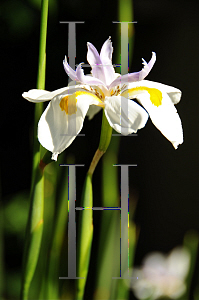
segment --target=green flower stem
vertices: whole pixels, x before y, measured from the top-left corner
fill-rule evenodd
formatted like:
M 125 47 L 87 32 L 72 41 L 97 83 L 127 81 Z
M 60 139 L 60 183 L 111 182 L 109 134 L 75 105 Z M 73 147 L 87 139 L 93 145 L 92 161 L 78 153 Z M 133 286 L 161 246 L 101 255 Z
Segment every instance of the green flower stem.
M 92 178 L 92 176 L 97 165 L 100 159 L 103 155 L 105 152 L 106 151 L 102 151 L 98 149 L 97 150 L 93 158 L 88 171 L 88 173 Z
M 92 243 L 93 235 L 93 214 L 92 210 L 93 204 L 92 179 L 92 175 L 87 174 L 84 185 L 82 201 L 81 206 L 85 208 L 84 210 L 80 212 L 80 220 L 78 234 L 79 232 L 78 247 L 78 264 L 77 262 L 78 270 L 78 277 L 84 277 L 84 279 L 79 279 L 77 283 L 77 295 L 76 300 L 82 300 L 84 295 L 85 286 L 88 273 L 90 257 Z
M 99 245 L 96 274 L 97 274 L 96 281 L 96 286 L 94 296 L 94 300 L 103 299 L 103 300 L 114 299 L 116 294 L 116 289 L 118 281 L 111 278 L 114 277 L 119 276 L 120 248 L 119 242 L 120 238 L 120 211 L 116 211 L 106 210 L 108 211 L 103 211 L 101 220 Z M 103 158 L 102 163 L 102 207 L 119 207 L 119 193 L 117 173 L 118 173 L 118 169 L 112 166 L 112 165 L 117 163 L 117 153 L 119 148 L 118 137 L 114 137 L 106 154 Z
M 100 141 L 99 146 L 94 156 L 88 171 L 84 185 L 82 201 L 82 207 L 88 208 L 82 211 L 80 217 L 80 224 L 79 231 L 80 235 L 79 240 L 79 250 L 78 259 L 79 257 L 78 266 L 78 277 L 84 277 L 84 279 L 79 279 L 77 285 L 77 300 L 81 300 L 83 299 L 86 281 L 89 267 L 90 255 L 92 243 L 93 235 L 93 213 L 91 207 L 93 207 L 92 179 L 92 176 L 97 165 L 100 159 L 106 151 L 110 143 L 111 138 L 112 134 L 112 129 L 109 124 L 106 118 L 104 111 L 103 112 Z
M 112 128 L 109 124 L 107 118 L 106 118 L 104 110 L 103 111 L 102 123 L 101 132 L 99 147 L 99 150 L 105 152 L 106 152 L 107 149 L 110 143 L 112 134 Z
M 119 0 L 118 3 L 118 17 L 120 22 L 132 22 L 134 21 L 134 17 L 133 0 Z M 121 68 L 121 74 L 123 75 L 127 73 L 128 73 L 128 66 L 131 66 L 133 56 L 134 40 L 134 25 L 133 23 L 129 23 L 128 26 L 128 39 L 129 59 L 129 64 L 125 66 L 124 64 Z M 120 49 L 122 48 L 120 44 L 119 46 L 118 44 L 116 58 L 117 56 L 117 61 L 120 61 L 121 54 L 119 50 Z M 120 26 L 118 26 L 118 34 L 120 37 L 121 33 L 121 30 Z M 128 53 L 125 54 L 128 55 Z M 118 41 L 119 43 L 119 38 Z
M 25 249 L 23 261 L 22 281 L 21 290 L 21 299 L 24 300 L 28 299 L 28 295 L 31 282 L 34 274 L 38 259 L 39 255 L 40 248 L 43 229 L 43 220 L 44 198 L 44 181 L 43 170 L 39 167 L 40 159 L 40 146 L 37 140 L 37 124 L 43 110 L 43 106 L 42 103 L 35 104 L 34 136 L 33 145 L 33 156 L 32 179 L 30 199 L 30 206 L 29 215 L 26 233 L 25 244 Z M 38 71 L 37 86 L 38 89 L 45 89 L 45 77 L 46 55 L 46 39 L 47 27 L 48 5 L 48 0 L 42 0 L 41 5 L 41 22 L 40 39 Z
M 120 22 L 130 22 L 134 21 L 133 10 L 133 0 L 129 0 L 123 1 L 124 0 L 119 0 L 118 5 L 118 17 Z M 122 66 L 121 67 L 121 74 L 123 75 L 127 73 L 129 71 L 128 68 L 131 64 L 133 56 L 134 36 L 134 24 L 129 23 L 131 24 L 128 24 L 128 37 L 126 37 L 128 40 L 128 46 L 129 52 L 123 53 L 127 56 L 129 53 L 129 64 L 127 64 L 127 61 L 121 61 Z M 132 217 L 132 220 L 129 220 L 129 266 L 131 267 L 133 263 L 136 245 L 136 226 L 133 221 L 133 219 L 134 211 L 130 211 L 129 215 Z M 117 293 L 118 294 L 114 295 L 114 299 L 128 299 L 129 297 L 129 289 L 127 283 L 126 285 L 124 279 L 120 280 L 118 280 L 117 285 Z M 117 53 L 117 60 L 119 61 L 120 56 L 122 60 L 122 55 L 123 54 Z M 126 50 L 123 47 L 118 45 L 117 49 L 121 49 L 121 52 Z M 122 36 L 121 38 L 121 44 L 122 42 Z M 136 206 L 136 202 L 134 205 Z M 121 34 L 120 31 L 119 34 Z
M 59 269 L 61 257 L 61 251 L 63 244 L 65 235 L 65 231 L 67 227 L 68 213 L 67 206 L 68 208 L 68 184 L 63 184 L 59 187 L 58 183 L 62 180 L 62 184 L 64 180 L 66 183 L 68 179 L 68 168 L 60 170 L 61 168 L 55 164 L 55 168 L 54 172 L 53 177 L 58 174 L 54 187 L 57 186 L 57 191 L 61 189 L 61 193 L 59 198 L 56 200 L 59 200 L 55 213 L 54 218 L 53 227 L 53 231 L 50 238 L 52 238 L 50 247 L 49 256 L 47 262 L 47 278 L 45 299 L 59 299 L 59 281 L 58 279 L 60 275 L 59 273 Z M 54 193 L 54 198 L 53 200 L 55 204 L 57 193 Z
M 21 299 L 25 300 L 28 299 L 28 295 L 30 284 L 32 280 L 35 270 L 39 254 L 43 228 L 43 219 L 44 197 L 44 191 L 43 187 L 44 179 L 41 171 L 38 167 L 35 173 L 33 185 L 34 187 L 31 192 L 29 216 L 28 220 L 26 236 L 25 245 L 24 261 L 23 266 L 22 282 L 21 295 Z
M 46 152 L 40 161 L 39 166 L 42 171 L 44 171 L 44 169 L 48 164 L 53 162 L 52 158 L 51 160 L 52 153 L 50 151 L 46 151 Z
M 112 128 L 109 124 L 105 115 L 105 112 L 103 111 L 102 121 L 101 132 L 100 141 L 99 146 L 94 156 L 88 171 L 88 173 L 92 178 L 92 176 L 97 165 L 100 159 L 106 151 L 110 143 L 112 135 Z
M 41 3 L 41 16 L 40 33 L 39 54 L 38 64 L 37 85 L 37 89 L 45 89 L 45 83 L 46 61 L 46 44 L 47 30 L 48 8 L 48 4 L 49 0 L 42 0 Z M 33 164 L 32 177 L 34 177 L 34 173 L 37 166 L 38 165 L 37 154 L 40 150 L 40 146 L 37 139 L 37 130 L 38 122 L 40 118 L 43 111 L 43 102 L 35 104 L 35 108 L 34 127 L 34 131 L 33 152 Z
M 45 79 L 46 61 L 46 44 L 47 28 L 48 10 L 48 0 L 42 0 L 41 5 L 41 17 L 40 36 L 39 57 L 38 67 L 37 86 L 38 89 L 44 89 L 45 87 Z
M 131 268 L 133 264 L 135 254 L 136 246 L 136 226 L 134 222 L 130 220 L 129 223 L 129 263 L 129 267 Z M 136 280 L 134 279 L 119 279 L 117 283 L 117 294 L 114 299 L 116 300 L 125 299 L 129 299 L 129 287 L 131 283 L 131 280 Z M 130 273 L 129 276 L 132 276 L 132 272 L 128 272 Z

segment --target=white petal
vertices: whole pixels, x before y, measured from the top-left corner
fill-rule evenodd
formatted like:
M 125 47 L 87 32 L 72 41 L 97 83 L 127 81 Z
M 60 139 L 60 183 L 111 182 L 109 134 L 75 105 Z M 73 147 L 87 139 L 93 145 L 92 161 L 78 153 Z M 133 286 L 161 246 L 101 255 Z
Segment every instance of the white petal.
M 168 271 L 172 274 L 176 276 L 180 279 L 184 280 L 188 272 L 190 265 L 190 255 L 188 251 L 184 248 L 183 248 L 177 247 L 179 248 L 175 248 L 170 254 L 167 259 L 168 261 Z
M 32 89 L 27 92 L 25 92 L 22 94 L 23 98 L 24 98 L 29 101 L 31 102 L 35 102 L 35 103 L 47 101 L 51 100 L 53 98 L 44 100 L 42 99 L 41 101 L 40 97 L 41 97 L 48 94 L 49 92 L 45 90 L 36 89 Z
M 88 119 L 91 120 L 101 109 L 102 108 L 95 105 L 90 105 L 88 110 L 87 115 Z
M 161 132 L 173 145 L 175 149 L 179 146 L 178 145 L 183 143 L 183 133 L 181 121 L 176 109 L 173 104 L 171 99 L 168 94 L 164 90 L 160 90 L 161 94 L 161 102 L 157 105 L 153 104 L 149 94 L 150 88 L 158 91 L 157 87 L 161 87 L 163 85 L 156 85 L 156 83 L 147 81 L 147 87 L 146 86 L 146 81 L 143 81 L 136 84 L 130 84 L 131 90 L 129 87 L 129 97 L 137 99 L 143 106 L 148 112 L 153 123 Z M 142 85 L 142 89 L 138 88 Z M 151 90 L 153 94 L 155 90 Z M 146 90 L 143 88 L 146 87 Z M 125 93 L 124 91 L 123 97 Z M 148 87 L 148 92 L 147 90 Z
M 42 115 L 39 122 L 38 127 L 38 137 L 39 141 L 45 148 L 53 153 L 52 159 L 57 159 L 57 155 L 66 149 L 73 141 L 81 130 L 83 126 L 83 122 L 87 112 L 90 104 L 94 103 L 97 100 L 93 99 L 93 94 L 88 95 L 85 91 L 82 95 L 77 96 L 76 111 L 77 112 L 70 115 L 60 109 L 60 102 L 63 96 L 56 97 L 51 101 Z
M 134 132 L 137 132 L 137 130 L 143 128 L 145 125 L 147 121 L 148 117 L 148 115 L 144 109 L 140 106 L 134 102 L 123 97 L 119 96 L 113 96 L 111 97 L 106 97 L 105 100 L 105 113 L 108 121 L 111 126 L 118 132 L 124 134 L 122 135 L 127 135 Z
M 142 86 L 146 86 L 146 87 L 159 89 L 161 91 L 166 92 L 169 96 L 173 104 L 177 104 L 180 101 L 182 93 L 180 90 L 174 87 L 170 86 L 164 84 L 151 81 L 145 80 L 143 80 L 138 83 L 136 83 L 137 85 Z M 133 88 L 133 84 L 131 82 L 128 86 L 129 90 L 130 89 L 132 85 Z
M 56 97 L 56 96 L 72 94 L 77 91 L 83 91 L 87 89 L 90 90 L 90 86 L 87 87 L 87 85 L 72 85 L 74 86 L 69 85 L 68 87 L 61 88 L 51 92 L 45 90 L 33 89 L 23 93 L 22 96 L 26 99 L 31 102 L 37 103 L 42 102 L 49 101 Z

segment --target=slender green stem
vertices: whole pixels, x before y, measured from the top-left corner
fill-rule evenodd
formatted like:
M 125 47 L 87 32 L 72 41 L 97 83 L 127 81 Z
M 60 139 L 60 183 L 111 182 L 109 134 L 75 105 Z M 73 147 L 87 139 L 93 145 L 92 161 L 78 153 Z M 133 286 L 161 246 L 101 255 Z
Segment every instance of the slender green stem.
M 29 290 L 32 279 L 34 274 L 38 259 L 41 243 L 43 228 L 43 221 L 44 199 L 44 185 L 43 170 L 39 167 L 40 157 L 40 146 L 37 140 L 37 124 L 43 110 L 43 105 L 40 103 L 35 105 L 34 135 L 33 148 L 33 156 L 32 179 L 30 199 L 30 206 L 29 215 L 26 233 L 25 243 L 25 247 L 23 263 L 21 294 L 20 299 L 24 300 L 28 299 Z M 40 35 L 39 58 L 37 86 L 38 89 L 45 89 L 45 76 L 46 54 L 46 39 L 47 27 L 48 5 L 48 0 L 42 0 L 41 7 L 41 26 Z
M 93 201 L 92 180 L 90 175 L 88 174 L 87 174 L 84 185 L 84 187 L 82 195 L 82 201 L 81 206 L 85 208 L 84 209 L 80 214 L 79 232 L 78 246 L 78 277 L 84 277 L 84 279 L 79 279 L 77 283 L 77 295 L 75 299 L 78 300 L 83 300 L 86 282 L 89 268 L 90 256 L 93 237 L 93 211 L 92 213 Z
M 28 299 L 29 288 L 34 274 L 39 254 L 43 228 L 43 213 L 44 203 L 43 198 L 44 200 L 43 190 L 44 192 L 43 185 L 43 175 L 38 167 L 34 177 L 34 181 L 33 185 L 34 187 L 32 190 L 30 200 L 30 206 L 29 215 L 26 234 L 25 245 L 24 261 L 23 266 L 22 283 L 21 290 L 21 299 L 25 300 Z
M 38 89 L 44 89 L 45 87 L 45 79 L 46 61 L 46 45 L 47 27 L 48 9 L 48 0 L 42 0 L 41 5 L 41 17 L 40 36 L 39 55 L 38 69 L 37 86 Z
M 45 83 L 46 61 L 46 44 L 47 30 L 48 8 L 48 4 L 49 0 L 42 0 L 41 5 L 41 17 L 40 32 L 39 53 L 38 64 L 37 85 L 37 89 L 45 89 Z M 43 111 L 43 102 L 35 104 L 34 129 L 34 133 L 33 148 L 33 161 L 32 178 L 34 177 L 34 173 L 36 168 L 38 165 L 38 158 L 40 162 L 40 158 L 37 157 L 37 153 L 40 151 L 40 147 L 39 143 L 37 139 L 37 128 L 38 122 Z
M 59 285 L 60 283 L 59 276 L 61 276 L 59 267 L 62 257 L 62 249 L 66 235 L 66 231 L 68 218 L 68 199 L 70 199 L 69 193 L 68 180 L 68 168 L 62 168 L 57 164 L 53 164 L 50 166 L 48 166 L 45 173 L 46 173 L 49 167 L 54 170 L 49 171 L 49 174 L 54 182 L 53 181 L 53 186 L 55 191 L 50 197 L 52 202 L 56 204 L 53 211 L 54 217 L 52 228 L 52 232 L 50 232 L 50 239 L 49 254 L 47 258 L 46 271 L 46 280 L 44 289 L 45 293 L 43 297 L 45 299 L 60 299 L 60 289 Z M 64 163 L 65 161 L 69 164 L 74 164 L 75 162 L 73 157 L 67 157 L 63 154 L 59 156 L 59 163 Z M 68 290 L 68 280 L 63 286 Z M 75 182 L 72 184 L 75 185 Z M 49 221 L 52 222 L 52 219 Z
M 92 178 L 92 176 L 97 165 L 100 159 L 106 151 L 110 143 L 112 135 L 112 128 L 109 124 L 105 115 L 104 110 L 103 113 L 102 120 L 101 133 L 99 146 L 94 156 L 88 171 L 88 173 Z
M 98 149 L 97 150 L 93 158 L 88 171 L 88 173 L 92 178 L 92 176 L 97 165 L 100 159 L 103 155 L 105 152 Z
M 108 210 L 109 211 L 103 211 L 100 224 L 100 231 L 99 244 L 97 264 L 96 281 L 96 286 L 94 296 L 94 300 L 102 299 L 106 300 L 111 299 L 115 299 L 115 293 L 116 287 L 118 283 L 117 280 L 113 280 L 112 277 L 119 276 L 119 252 L 120 246 L 118 241 L 120 240 L 120 226 L 119 222 L 120 218 L 120 212 Z M 119 145 L 117 142 L 119 137 L 113 137 L 111 144 L 102 160 L 102 207 L 119 207 L 119 193 L 117 173 L 119 171 L 111 165 L 117 164 L 117 157 Z
M 93 215 L 92 208 L 93 204 L 92 181 L 92 176 L 97 165 L 100 159 L 106 151 L 110 143 L 111 138 L 112 134 L 112 129 L 109 124 L 106 118 L 104 111 L 103 112 L 102 123 L 100 141 L 99 146 L 94 156 L 88 171 L 84 185 L 84 189 L 82 195 L 83 195 L 82 200 L 82 206 L 88 209 L 82 211 L 79 230 L 80 234 L 79 241 L 79 252 L 78 259 L 79 257 L 78 266 L 78 272 L 79 276 L 85 277 L 82 279 L 78 280 L 77 291 L 77 300 L 82 300 L 84 295 L 85 286 L 88 273 L 90 257 L 93 235 Z
M 99 147 L 99 150 L 105 152 L 107 149 L 110 143 L 112 135 L 112 128 L 109 124 L 107 118 L 106 118 L 104 110 L 103 111 L 102 123 L 101 132 Z

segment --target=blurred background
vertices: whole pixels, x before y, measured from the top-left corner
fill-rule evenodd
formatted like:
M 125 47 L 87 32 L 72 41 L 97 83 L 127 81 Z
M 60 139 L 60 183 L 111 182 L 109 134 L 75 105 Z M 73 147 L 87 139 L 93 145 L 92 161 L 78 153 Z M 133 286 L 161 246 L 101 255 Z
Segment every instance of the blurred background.
M 135 221 L 139 228 L 139 236 L 135 259 L 135 263 L 139 265 L 146 254 L 154 250 L 168 252 L 176 246 L 182 244 L 185 233 L 190 230 L 199 230 L 199 122 L 199 22 L 198 18 L 199 4 L 198 0 L 133 0 L 134 20 L 138 22 L 134 25 L 134 48 L 129 50 L 133 56 L 132 63 L 129 67 L 130 72 L 142 70 L 142 57 L 148 62 L 151 57 L 152 51 L 156 52 L 157 60 L 147 79 L 173 86 L 182 90 L 182 100 L 176 107 L 181 118 L 184 132 L 184 142 L 176 151 L 172 146 L 153 125 L 149 119 L 145 128 L 139 131 L 137 136 L 121 137 L 118 164 L 137 164 L 137 168 L 130 168 L 129 177 L 130 200 L 137 203 Z M 1 262 L 7 275 L 6 280 L 12 277 L 19 278 L 22 260 L 23 242 L 28 211 L 28 200 L 31 178 L 32 144 L 32 130 L 34 115 L 34 105 L 21 97 L 22 93 L 36 87 L 40 21 L 40 0 L 2 0 L 0 5 L 1 71 L 1 171 L 1 208 L 4 213 L 1 219 L 4 233 L 1 237 Z M 85 23 L 76 25 L 76 63 L 86 62 L 87 49 L 86 43 L 91 41 L 100 52 L 102 44 L 111 35 L 114 50 L 113 63 L 118 64 L 115 53 L 120 44 L 119 24 L 111 23 L 118 20 L 118 1 L 82 0 L 57 1 L 50 0 L 49 5 L 47 48 L 46 89 L 51 91 L 66 86 L 69 79 L 64 71 L 62 62 L 68 51 L 68 25 L 58 23 L 62 21 L 84 21 Z M 81 196 L 82 182 L 99 142 L 101 121 L 101 113 L 91 121 L 85 120 L 82 132 L 85 136 L 78 137 L 67 150 L 67 154 L 72 156 L 77 164 L 85 164 L 85 168 L 79 168 L 77 176 L 77 198 Z M 94 203 L 100 204 L 100 192 L 98 188 L 101 166 L 99 165 L 94 176 Z M 19 279 L 10 281 L 12 287 L 18 289 Z M 196 273 L 194 282 L 198 282 Z M 84 73 L 89 72 L 88 67 Z

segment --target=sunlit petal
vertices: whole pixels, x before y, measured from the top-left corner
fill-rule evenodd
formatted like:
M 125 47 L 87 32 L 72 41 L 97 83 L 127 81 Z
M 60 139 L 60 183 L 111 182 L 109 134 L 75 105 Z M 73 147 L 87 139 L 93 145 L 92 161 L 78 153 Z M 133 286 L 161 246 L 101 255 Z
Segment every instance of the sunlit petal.
M 152 68 L 156 60 L 156 55 L 153 51 L 152 53 L 152 57 L 148 64 L 143 60 L 144 67 L 143 68 L 140 72 L 131 73 L 121 76 L 116 79 L 109 85 L 109 89 L 113 87 L 121 84 L 121 82 L 123 83 L 125 82 L 127 86 L 131 82 L 141 81 L 142 80 L 148 75 Z
M 176 248 L 167 256 L 157 252 L 152 253 L 147 255 L 143 262 L 143 266 L 139 269 L 135 268 L 134 267 L 133 274 L 138 280 L 133 280 L 131 283 L 131 287 L 135 294 L 138 299 L 158 299 L 161 297 L 165 297 L 171 299 L 177 299 L 185 293 L 186 287 L 186 281 L 185 281 L 190 265 L 190 254 L 186 249 L 182 248 Z
M 58 154 L 65 150 L 73 141 L 82 128 L 84 119 L 88 110 L 90 104 L 98 104 L 98 98 L 90 93 L 84 92 L 78 92 L 72 95 L 63 97 L 61 96 L 55 98 L 51 101 L 42 115 L 39 122 L 38 127 L 38 138 L 43 147 L 52 152 L 53 154 L 52 158 L 56 160 Z M 64 99 L 65 103 L 62 103 Z M 72 97 L 74 98 L 67 98 Z M 99 103 L 100 106 L 100 100 Z
M 62 96 L 70 94 L 72 94 L 77 91 L 83 91 L 88 88 L 89 91 L 90 87 L 85 85 L 72 85 L 74 86 L 70 86 L 58 89 L 52 92 L 46 91 L 45 90 L 33 89 L 23 93 L 22 96 L 26 99 L 31 102 L 37 103 L 42 102 L 49 101 L 58 96 L 62 95 Z
M 65 55 L 65 60 L 63 61 L 63 65 L 66 72 L 71 79 L 75 81 L 76 79 L 77 81 L 76 73 L 69 65 L 67 61 L 67 59 Z
M 190 263 L 190 255 L 188 251 L 184 248 L 182 248 L 178 247 L 180 248 L 175 248 L 170 254 L 168 257 L 168 269 L 169 273 L 173 274 L 176 276 L 177 276 L 183 280 L 187 275 L 189 269 Z
M 87 56 L 87 60 L 91 66 L 92 70 L 91 72 L 93 76 L 94 77 L 99 79 L 105 84 L 106 82 L 105 77 L 103 64 L 101 60 L 100 56 L 97 50 L 94 46 L 93 44 L 88 42 L 87 45 L 88 49 Z
M 166 93 L 167 86 L 161 90 L 157 89 L 163 85 L 159 84 L 157 86 L 155 82 L 144 81 L 133 84 L 129 85 L 129 90 L 122 93 L 123 96 L 137 99 L 141 104 L 147 111 L 153 123 L 161 132 L 173 145 L 175 149 L 179 146 L 178 145 L 183 143 L 183 133 L 181 121 L 176 109 L 173 104 L 173 99 L 170 98 L 170 93 Z M 176 94 L 181 95 L 180 91 L 176 89 Z M 169 92 L 173 90 L 169 89 Z
M 90 105 L 88 110 L 87 115 L 88 119 L 91 120 L 101 109 L 101 107 L 94 105 Z
M 181 98 L 182 92 L 178 89 L 171 86 L 156 82 L 146 80 L 142 80 L 142 81 L 138 83 L 139 85 L 153 88 L 155 87 L 155 88 L 167 93 L 169 96 L 173 104 L 178 104 Z M 131 85 L 131 82 L 128 86 L 129 90 L 130 89 L 132 85 L 133 88 L 133 82 Z
M 123 97 L 117 96 L 113 96 L 111 97 L 106 97 L 105 104 L 105 113 L 108 121 L 111 126 L 118 132 L 124 134 L 122 135 L 127 135 L 134 132 L 135 133 L 139 129 L 143 128 L 145 125 L 147 121 L 148 117 L 148 115 L 144 109 L 133 101 L 130 101 Z
M 109 39 L 106 40 L 101 49 L 100 55 L 101 61 L 103 65 L 103 68 L 105 76 L 105 81 L 107 86 L 110 85 L 111 82 L 116 79 L 117 76 L 114 69 L 112 65 L 112 54 L 113 50 L 112 43 L 109 36 Z
M 23 98 L 24 98 L 29 101 L 32 102 L 37 103 L 51 100 L 53 98 L 48 99 L 47 96 L 45 99 L 45 94 L 46 96 L 50 93 L 49 92 L 45 90 L 33 89 L 26 92 L 25 92 L 22 94 Z M 44 99 L 46 100 L 43 100 Z
M 81 82 L 82 83 L 90 85 L 103 86 L 105 86 L 103 82 L 99 79 L 91 76 L 88 76 L 84 75 L 84 72 L 82 68 L 81 69 L 81 64 L 79 64 L 76 70 L 76 72 L 77 80 Z

